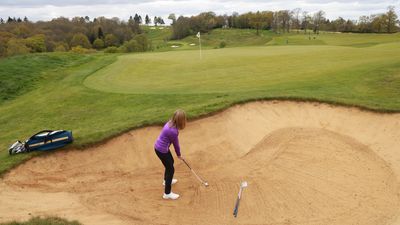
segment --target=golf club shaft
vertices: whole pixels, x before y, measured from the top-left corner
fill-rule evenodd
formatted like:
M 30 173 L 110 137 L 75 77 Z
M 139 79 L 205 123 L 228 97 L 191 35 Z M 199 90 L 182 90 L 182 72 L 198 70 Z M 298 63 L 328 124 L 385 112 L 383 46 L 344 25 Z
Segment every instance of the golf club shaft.
M 202 180 L 196 173 L 189 165 L 186 161 L 185 159 L 182 159 L 185 164 L 187 165 L 190 170 L 201 183 L 205 185 L 205 181 Z

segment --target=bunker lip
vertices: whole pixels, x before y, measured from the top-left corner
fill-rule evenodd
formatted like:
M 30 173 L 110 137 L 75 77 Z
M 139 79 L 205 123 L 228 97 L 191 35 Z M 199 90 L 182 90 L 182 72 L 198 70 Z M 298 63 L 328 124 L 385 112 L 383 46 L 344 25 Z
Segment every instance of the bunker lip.
M 396 149 L 400 144 L 400 114 L 381 114 L 358 109 L 334 106 L 319 103 L 280 101 L 259 101 L 240 105 L 236 105 L 212 116 L 191 121 L 179 135 L 184 155 L 211 185 L 207 188 L 202 187 L 180 161 L 175 161 L 176 173 L 179 183 L 173 187 L 174 192 L 181 194 L 180 200 L 167 202 L 162 200 L 162 166 L 153 152 L 153 143 L 160 131 L 160 126 L 152 126 L 130 131 L 84 151 L 61 151 L 31 159 L 7 173 L 0 181 L 0 222 L 15 220 L 25 220 L 32 216 L 53 215 L 78 220 L 84 224 L 249 224 L 327 224 L 338 225 L 359 223 L 367 225 L 388 224 L 399 225 L 400 191 L 399 185 L 400 165 L 400 155 Z M 251 184 L 240 204 L 240 217 L 233 219 L 232 210 L 237 196 L 238 184 L 245 179 Z

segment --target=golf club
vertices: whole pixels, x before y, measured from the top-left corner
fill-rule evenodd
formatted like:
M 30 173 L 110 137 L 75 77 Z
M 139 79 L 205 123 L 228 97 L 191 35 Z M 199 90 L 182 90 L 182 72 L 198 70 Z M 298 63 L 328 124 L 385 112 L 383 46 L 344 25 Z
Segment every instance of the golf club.
M 238 210 L 241 197 L 243 191 L 245 187 L 249 186 L 248 185 L 247 181 L 243 181 L 240 186 L 240 189 L 238 194 L 238 198 L 237 198 L 233 214 L 236 218 L 238 214 Z
M 187 166 L 190 170 L 202 184 L 206 187 L 208 187 L 208 183 L 199 177 L 195 172 L 190 166 L 185 159 L 182 158 L 182 160 Z

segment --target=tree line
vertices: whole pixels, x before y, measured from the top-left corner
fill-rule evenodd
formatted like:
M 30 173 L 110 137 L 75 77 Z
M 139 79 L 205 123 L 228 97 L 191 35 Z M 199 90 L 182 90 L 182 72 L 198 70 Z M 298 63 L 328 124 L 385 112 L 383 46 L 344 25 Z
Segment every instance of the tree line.
M 357 20 L 345 19 L 341 17 L 334 20 L 330 20 L 326 18 L 326 13 L 321 10 L 312 14 L 299 8 L 292 10 L 266 11 L 251 12 L 240 14 L 236 12 L 230 15 L 217 15 L 213 12 L 205 12 L 198 15 L 189 17 L 181 16 L 176 18 L 175 14 L 170 14 L 168 18 L 172 20 L 173 35 L 172 36 L 173 39 L 180 39 L 198 32 L 206 33 L 216 28 L 228 28 L 251 29 L 255 29 L 258 35 L 260 30 L 271 30 L 278 33 L 282 33 L 294 31 L 299 32 L 308 32 L 319 33 L 319 31 L 344 32 L 377 33 L 394 33 L 399 31 L 399 21 L 394 6 L 388 6 L 386 13 L 375 14 L 368 16 L 362 16 Z
M 50 21 L 43 21 L 33 22 L 29 21 L 27 17 L 22 18 L 13 18 L 9 17 L 5 20 L 0 17 L 0 57 L 37 52 L 71 51 L 84 52 L 104 49 L 109 52 L 128 52 L 147 51 L 151 49 L 151 44 L 140 27 L 141 24 L 149 24 L 153 21 L 147 14 L 143 21 L 141 15 L 135 14 L 126 21 L 122 21 L 115 17 L 110 19 L 103 17 L 99 17 L 92 20 L 88 17 L 75 17 L 71 19 L 62 17 L 56 18 Z M 154 17 L 155 24 L 165 24 L 161 17 Z

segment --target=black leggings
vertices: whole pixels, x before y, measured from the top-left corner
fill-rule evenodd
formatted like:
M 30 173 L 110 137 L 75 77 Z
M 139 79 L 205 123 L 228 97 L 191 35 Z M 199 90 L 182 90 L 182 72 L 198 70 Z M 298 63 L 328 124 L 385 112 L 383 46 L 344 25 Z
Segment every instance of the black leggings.
M 165 182 L 165 194 L 169 194 L 171 191 L 171 185 L 174 173 L 174 168 L 173 163 L 174 165 L 174 160 L 170 151 L 167 152 L 169 153 L 162 153 L 156 150 L 155 151 L 156 153 L 159 158 L 163 164 L 165 168 L 164 178 Z

